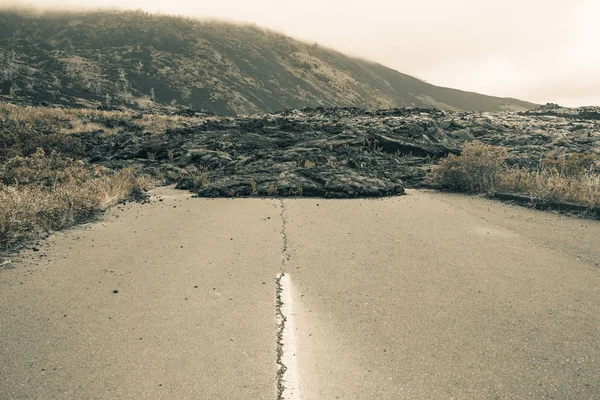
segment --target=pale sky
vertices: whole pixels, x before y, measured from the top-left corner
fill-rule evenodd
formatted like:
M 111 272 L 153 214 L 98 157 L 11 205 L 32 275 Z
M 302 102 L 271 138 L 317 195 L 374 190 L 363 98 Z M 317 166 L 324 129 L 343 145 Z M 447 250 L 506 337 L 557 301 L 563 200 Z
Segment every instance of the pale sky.
M 147 11 L 254 23 L 306 41 L 315 42 L 347 54 L 369 59 L 436 85 L 506 97 L 514 97 L 539 103 L 553 102 L 568 106 L 600 105 L 600 0 L 308 0 L 90 0 L 85 2 L 73 0 L 0 0 L 0 4 L 21 4 L 45 7 L 67 6 L 105 7 L 128 9 L 143 9 Z

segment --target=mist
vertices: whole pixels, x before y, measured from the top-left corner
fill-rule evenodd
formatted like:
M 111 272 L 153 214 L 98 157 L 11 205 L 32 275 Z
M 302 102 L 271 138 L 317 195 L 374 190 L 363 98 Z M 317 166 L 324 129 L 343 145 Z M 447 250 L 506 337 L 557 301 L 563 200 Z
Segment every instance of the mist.
M 301 40 L 318 43 L 350 55 L 368 59 L 434 84 L 496 96 L 517 98 L 538 103 L 552 102 L 567 106 L 600 105 L 600 54 L 597 50 L 597 40 L 600 36 L 600 26 L 595 20 L 600 13 L 600 3 L 595 0 L 574 0 L 568 3 L 537 0 L 520 1 L 509 0 L 492 4 L 475 0 L 430 0 L 417 3 L 403 0 L 337 1 L 306 0 L 302 2 L 286 0 L 258 0 L 251 2 L 239 0 L 223 0 L 215 2 L 140 0 L 97 0 L 86 2 L 86 8 L 141 9 L 146 11 L 203 18 L 216 18 L 234 22 L 248 22 L 286 34 Z M 34 7 L 39 10 L 81 10 L 81 2 L 65 0 L 0 1 L 0 5 L 7 7 Z

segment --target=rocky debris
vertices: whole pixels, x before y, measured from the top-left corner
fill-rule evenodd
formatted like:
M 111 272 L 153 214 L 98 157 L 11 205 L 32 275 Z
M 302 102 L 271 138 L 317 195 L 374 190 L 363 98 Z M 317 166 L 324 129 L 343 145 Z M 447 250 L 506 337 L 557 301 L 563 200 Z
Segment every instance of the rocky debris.
M 585 107 L 573 108 L 562 107 L 556 104 L 550 103 L 532 110 L 526 111 L 519 114 L 529 116 L 547 115 L 566 118 L 584 120 L 600 120 L 600 107 L 589 106 Z
M 178 188 L 194 190 L 201 196 L 295 196 L 358 197 L 402 194 L 405 187 L 417 187 L 425 185 L 424 177 L 435 161 L 452 153 L 459 154 L 463 143 L 474 140 L 509 148 L 509 164 L 533 168 L 548 154 L 559 155 L 571 153 L 600 153 L 600 124 L 594 115 L 600 108 L 562 109 L 551 104 L 532 111 L 521 113 L 512 112 L 484 113 L 443 111 L 434 109 L 408 108 L 372 111 L 356 108 L 324 108 L 292 110 L 274 114 L 234 117 L 202 116 L 185 128 L 170 130 L 161 135 L 136 131 L 108 134 L 88 133 L 78 135 L 85 145 L 88 160 L 110 167 L 134 166 L 172 182 L 178 182 Z

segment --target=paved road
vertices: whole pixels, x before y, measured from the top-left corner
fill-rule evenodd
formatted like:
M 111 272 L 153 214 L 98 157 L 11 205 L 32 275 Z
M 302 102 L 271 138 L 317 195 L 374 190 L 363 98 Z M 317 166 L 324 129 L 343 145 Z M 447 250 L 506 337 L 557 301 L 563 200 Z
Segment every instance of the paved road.
M 598 399 L 600 390 L 600 223 L 540 212 L 473 197 L 415 191 L 399 198 L 339 201 L 316 199 L 257 200 L 199 199 L 168 189 L 159 189 L 153 205 L 132 204 L 110 211 L 103 222 L 53 235 L 37 252 L 26 253 L 14 269 L 0 270 L 0 399 L 276 399 L 278 394 L 286 399 L 523 399 Z

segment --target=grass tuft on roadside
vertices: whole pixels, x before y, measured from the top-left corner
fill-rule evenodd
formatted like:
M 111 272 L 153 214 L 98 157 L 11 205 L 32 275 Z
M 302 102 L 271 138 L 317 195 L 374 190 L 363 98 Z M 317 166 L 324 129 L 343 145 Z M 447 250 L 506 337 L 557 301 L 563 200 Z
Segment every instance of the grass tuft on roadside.
M 121 201 L 141 196 L 144 192 L 157 184 L 150 178 L 137 176 L 132 169 L 124 169 L 116 172 L 100 167 L 86 165 L 83 161 L 74 160 L 60 156 L 56 152 L 46 156 L 43 150 L 39 150 L 30 157 L 13 157 L 0 166 L 0 252 L 16 248 L 24 243 L 56 230 L 64 229 L 90 219 L 96 214 Z
M 506 148 L 488 145 L 476 141 L 465 144 L 463 152 L 460 156 L 450 155 L 434 168 L 428 177 L 430 181 L 452 191 L 474 193 L 508 192 L 527 195 L 533 199 L 575 203 L 594 209 L 600 208 L 600 161 L 595 154 L 572 154 L 556 157 L 550 155 L 541 160 L 538 170 L 531 170 L 507 165 L 505 161 L 508 155 Z

